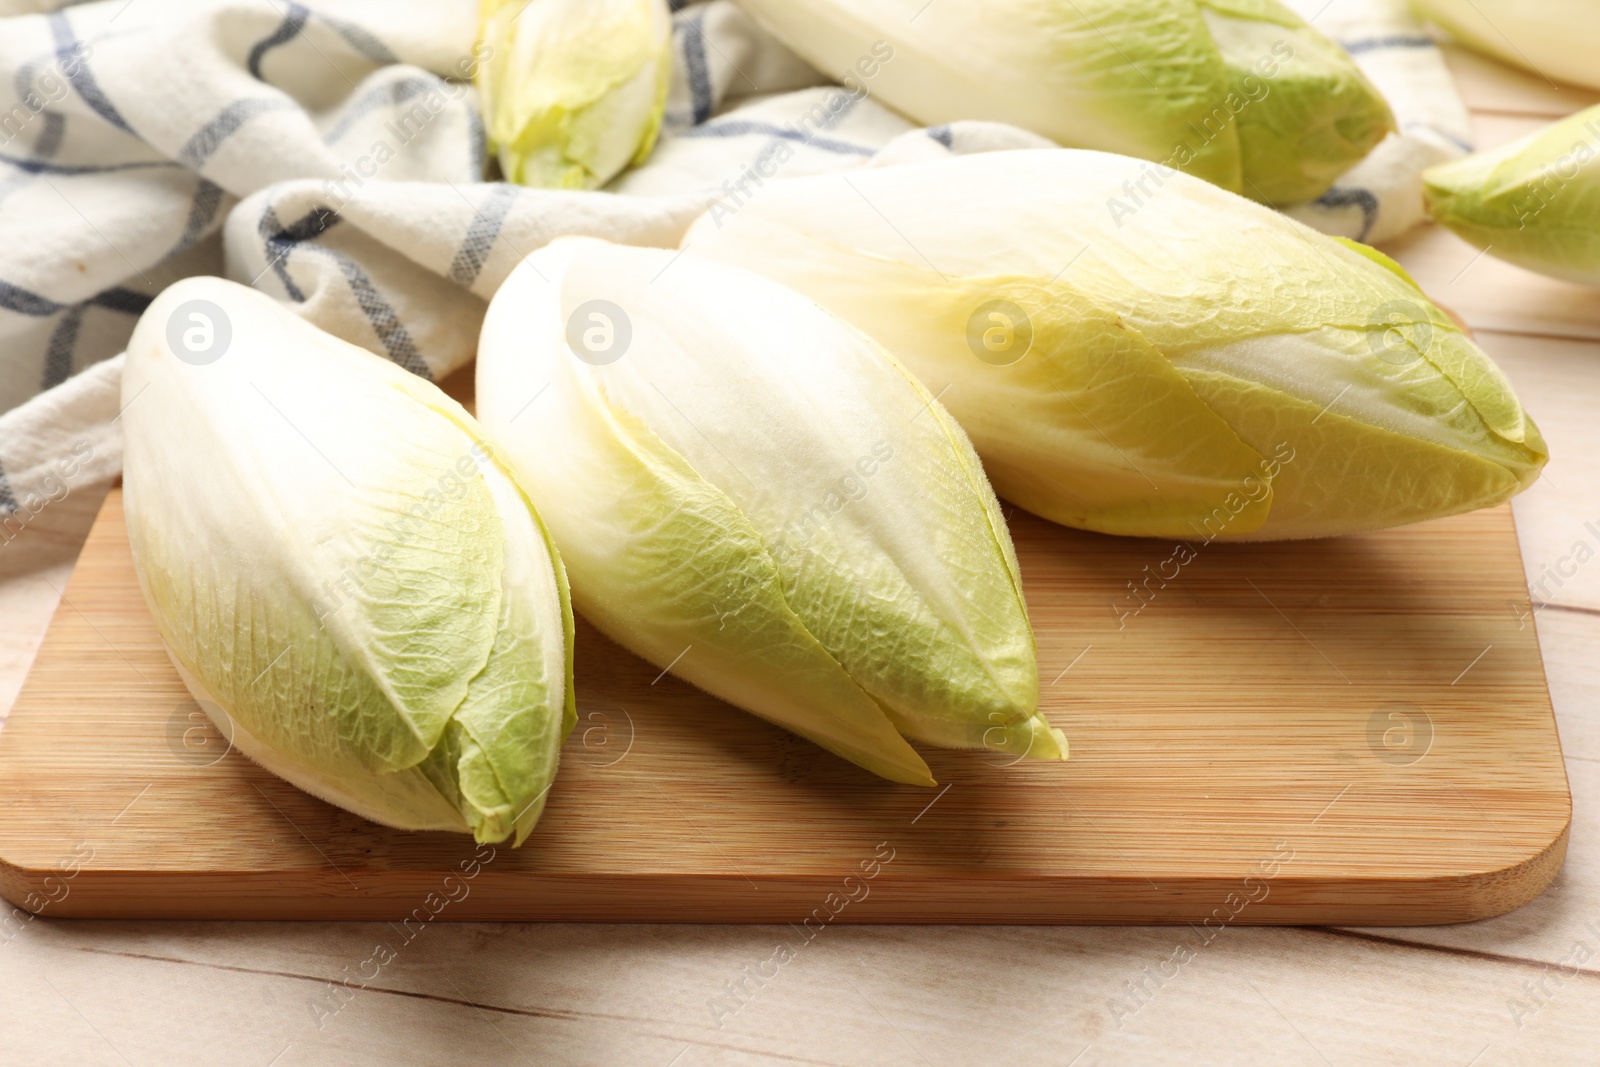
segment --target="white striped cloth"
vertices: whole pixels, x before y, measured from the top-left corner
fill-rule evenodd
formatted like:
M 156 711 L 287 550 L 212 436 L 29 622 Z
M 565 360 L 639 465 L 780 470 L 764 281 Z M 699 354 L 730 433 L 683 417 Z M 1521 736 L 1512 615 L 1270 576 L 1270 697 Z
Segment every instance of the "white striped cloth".
M 267 291 L 319 326 L 437 379 L 471 360 L 486 302 L 520 257 L 561 234 L 584 233 L 632 243 L 673 246 L 696 215 L 758 191 L 761 182 L 833 170 L 1041 144 L 1039 138 L 1009 127 L 973 122 L 921 130 L 871 98 L 837 88 L 761 31 L 729 0 L 675 4 L 674 72 L 662 138 L 650 162 L 599 193 L 563 193 L 487 183 L 483 128 L 469 81 L 474 61 L 475 0 L 113 0 L 67 7 L 50 0 L 0 0 L 0 544 L 70 487 L 111 477 L 121 468 L 117 409 L 121 351 L 138 315 L 167 283 L 191 274 L 220 274 Z M 1399 0 L 1335 0 L 1316 24 L 1345 43 L 1390 99 L 1404 127 L 1320 201 L 1292 213 L 1321 229 L 1369 240 L 1392 236 L 1421 219 L 1420 168 L 1465 148 L 1467 118 L 1439 55 Z
M 1425 220 L 1421 176 L 1423 169 L 1473 151 L 1470 118 L 1436 43 L 1424 32 L 1421 24 L 1402 0 L 1285 0 L 1320 31 L 1341 43 L 1389 102 L 1400 132 L 1386 140 L 1315 202 L 1288 209 L 1286 213 L 1319 230 L 1372 244 L 1393 239 Z

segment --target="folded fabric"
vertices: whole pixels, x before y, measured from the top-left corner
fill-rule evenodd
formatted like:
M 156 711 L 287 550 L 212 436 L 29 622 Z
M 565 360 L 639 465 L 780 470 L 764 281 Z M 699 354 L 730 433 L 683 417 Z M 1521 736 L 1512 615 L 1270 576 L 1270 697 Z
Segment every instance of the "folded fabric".
M 673 246 L 701 212 L 735 211 L 770 182 L 835 170 L 1048 144 L 1026 131 L 977 121 L 919 130 L 874 99 L 870 77 L 851 89 L 833 85 L 758 28 L 729 0 L 674 5 L 674 67 L 662 137 L 650 161 L 598 193 L 555 192 L 484 181 L 488 154 L 470 80 L 480 58 L 473 0 L 326 0 L 278 5 L 248 0 L 108 0 L 0 20 L 0 234 L 0 422 L 0 517 L 48 500 L 62 476 L 74 484 L 105 478 L 120 468 L 115 362 L 137 317 L 162 288 L 185 275 L 216 274 L 257 286 L 323 328 L 434 379 L 471 360 L 486 302 L 519 259 L 559 235 L 586 234 L 636 244 Z M 1306 16 L 1349 48 L 1390 100 L 1403 128 L 1319 201 L 1290 211 L 1319 229 L 1369 240 L 1394 235 L 1421 219 L 1420 170 L 1464 146 L 1466 118 L 1439 55 L 1399 0 L 1343 0 Z M 95 456 L 62 474 L 61 447 Z
M 1394 239 L 1425 220 L 1421 174 L 1426 167 L 1472 152 L 1471 121 L 1439 49 L 1404 0 L 1286 0 L 1300 15 L 1343 46 L 1389 102 L 1400 132 L 1381 143 L 1366 159 L 1346 173 L 1319 200 L 1287 209 L 1285 213 L 1323 232 L 1371 244 Z

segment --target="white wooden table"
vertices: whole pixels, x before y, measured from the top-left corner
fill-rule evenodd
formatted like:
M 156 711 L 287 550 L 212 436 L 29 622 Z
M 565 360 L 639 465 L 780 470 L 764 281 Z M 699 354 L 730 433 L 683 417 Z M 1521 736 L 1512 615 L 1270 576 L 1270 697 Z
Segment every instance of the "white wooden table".
M 1438 229 L 1424 229 L 1389 247 L 1430 294 L 1462 315 L 1503 366 L 1546 435 L 1553 455 L 1547 477 L 1515 503 L 1530 585 L 1545 584 L 1537 620 L 1576 806 L 1567 864 L 1552 888 L 1536 902 L 1501 918 L 1465 926 L 1376 930 L 1230 927 L 1180 967 L 1166 964 L 1180 945 L 1198 945 L 1196 932 L 1182 928 L 831 927 L 768 980 L 756 971 L 780 942 L 780 927 L 434 924 L 385 964 L 372 963 L 377 945 L 404 941 L 389 925 L 33 921 L 0 949 L 0 1064 L 630 1064 L 687 1067 L 714 1064 L 1202 1064 L 1600 1064 L 1600 507 L 1600 296 L 1499 264 Z M 101 496 L 83 490 L 48 508 L 20 539 L 0 551 L 0 721 L 11 705 Z M 1486 147 L 1596 101 L 1463 54 L 1451 55 Z M 742 981 L 748 994 L 741 1011 L 720 1020 L 708 1004 Z M 1576 565 L 1580 542 L 1598 558 Z M 329 989 L 348 978 L 357 993 Z

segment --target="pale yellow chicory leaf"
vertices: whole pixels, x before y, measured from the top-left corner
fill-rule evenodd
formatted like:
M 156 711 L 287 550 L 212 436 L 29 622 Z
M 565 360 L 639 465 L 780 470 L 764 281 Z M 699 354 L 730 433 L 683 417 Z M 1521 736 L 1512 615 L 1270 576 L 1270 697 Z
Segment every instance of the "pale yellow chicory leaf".
M 1395 128 L 1388 105 L 1346 52 L 1276 0 L 986 0 L 982 3 L 915 0 L 737 0 L 748 11 L 803 57 L 844 83 L 927 125 L 972 119 L 1011 123 L 1067 146 L 1117 152 L 1163 163 L 1263 202 L 1290 203 L 1315 199 Z
M 145 312 L 130 339 L 123 379 L 126 512 L 138 576 L 162 640 L 195 698 L 237 749 L 296 786 L 374 821 L 401 828 L 470 832 L 480 841 L 524 840 L 538 818 L 556 770 L 560 743 L 574 723 L 571 615 L 561 563 L 529 502 L 472 418 L 433 385 L 387 361 L 325 333 L 258 291 L 216 278 L 189 278 L 168 288 Z
M 1594 107 L 1499 147 L 1432 168 L 1424 173 L 1425 196 L 1431 218 L 1491 255 L 1530 269 L 1587 286 L 1600 286 L 1600 136 L 1600 107 Z
M 484 51 L 476 75 L 486 129 L 507 181 L 535 187 L 586 189 L 600 187 L 628 166 L 648 158 L 659 132 L 670 78 L 672 28 L 666 0 L 480 0 L 480 36 Z
M 477 398 L 483 422 L 507 450 L 563 552 L 578 609 L 614 640 L 709 692 L 775 722 L 886 778 L 931 785 L 928 767 L 906 740 L 1064 759 L 1066 741 L 1039 716 L 1035 651 L 1009 534 L 975 454 L 950 415 L 882 348 L 801 296 L 752 273 L 686 254 L 567 237 L 528 257 L 496 294 L 485 322 L 479 353 Z
M 999 494 L 1053 521 L 1109 533 L 1206 540 L 1316 537 L 1386 527 L 1500 503 L 1533 482 L 1546 459 L 1545 445 L 1500 370 L 1397 266 L 1372 249 L 1320 235 L 1284 216 L 1175 171 L 1109 153 L 1046 149 L 995 153 L 771 184 L 738 211 L 702 217 L 685 236 L 684 247 L 758 270 L 803 292 L 885 345 L 939 395 L 970 435 Z

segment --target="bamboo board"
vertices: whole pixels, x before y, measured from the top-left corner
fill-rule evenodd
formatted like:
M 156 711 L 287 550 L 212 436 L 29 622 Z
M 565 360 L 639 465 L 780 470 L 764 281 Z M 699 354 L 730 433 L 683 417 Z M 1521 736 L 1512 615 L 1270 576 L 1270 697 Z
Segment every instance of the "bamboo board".
M 939 789 L 891 785 L 661 673 L 579 624 L 578 721 L 540 827 L 522 850 L 476 848 L 467 837 L 387 831 L 305 795 L 245 760 L 198 714 L 161 648 L 132 571 L 119 490 L 108 498 L 0 742 L 0 892 L 23 909 L 56 916 L 327 919 L 669 921 L 787 922 L 812 932 L 831 922 L 1123 922 L 1413 924 L 1469 920 L 1504 912 L 1532 899 L 1553 880 L 1565 853 L 1571 804 L 1509 507 L 1336 542 L 1204 547 L 1136 611 L 1127 583 L 1174 570 L 1171 544 L 1070 532 L 1008 508 L 1039 644 L 1043 708 L 1072 741 L 1071 762 L 1044 766 L 982 752 L 927 752 Z

